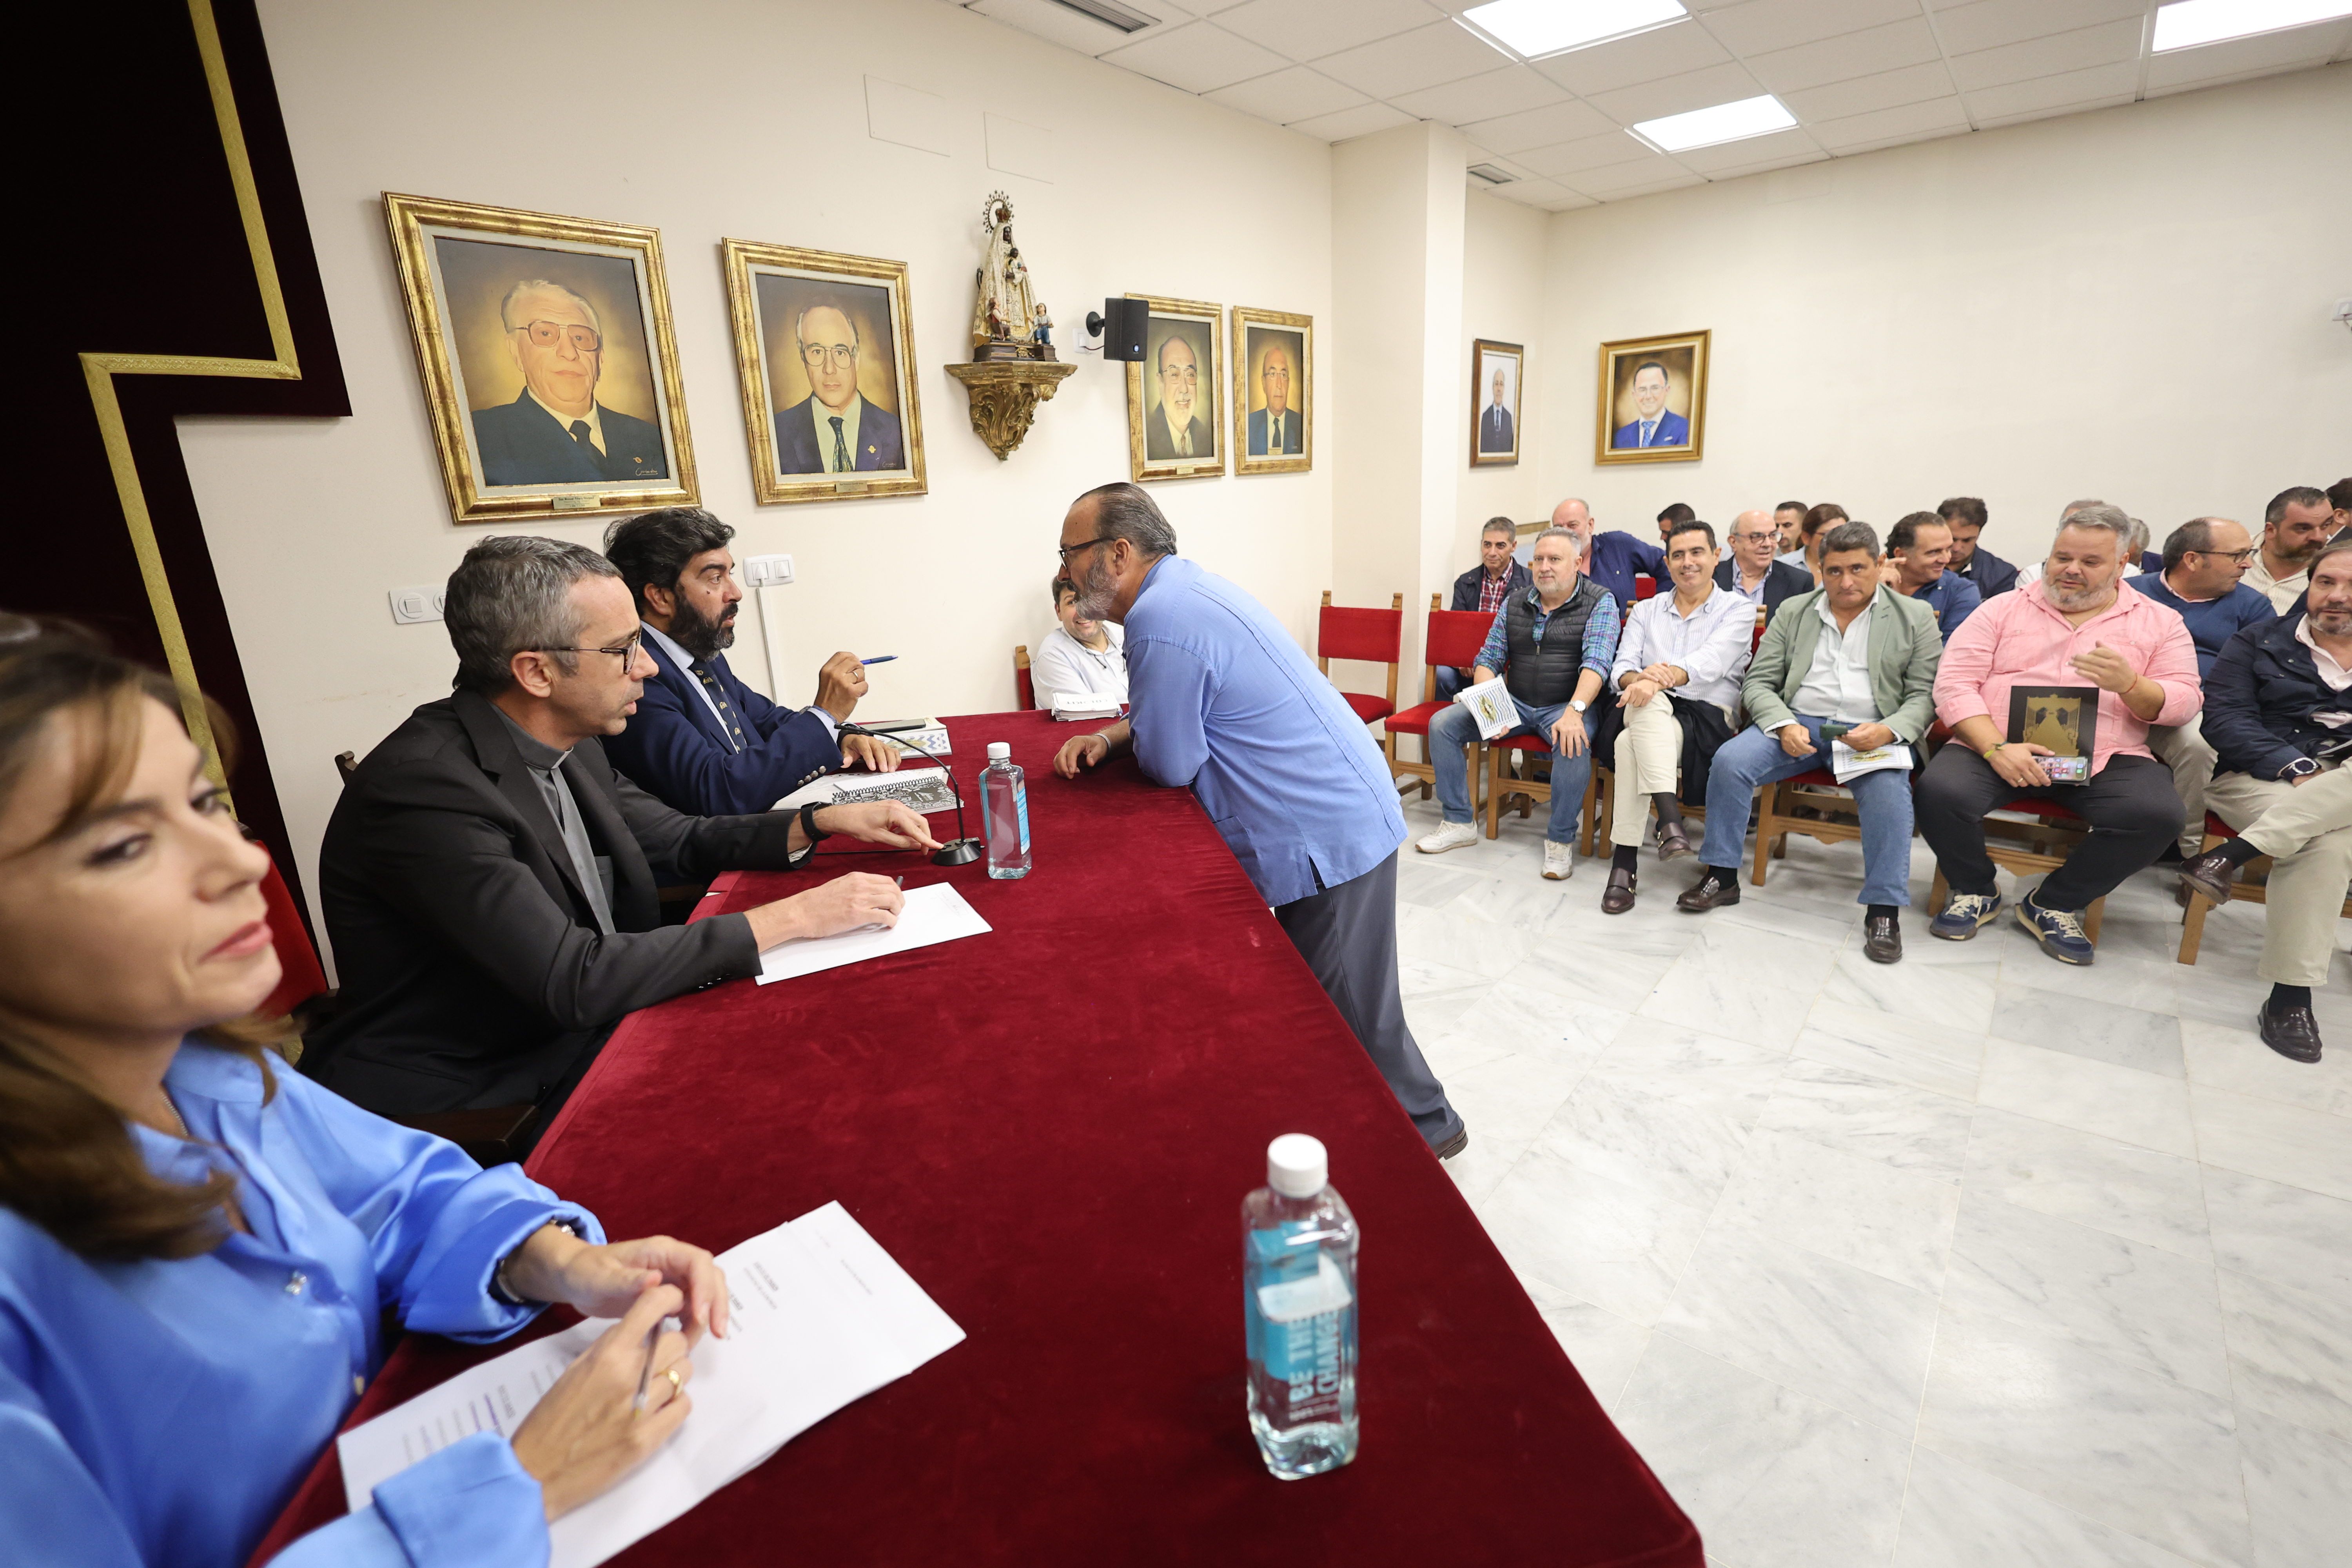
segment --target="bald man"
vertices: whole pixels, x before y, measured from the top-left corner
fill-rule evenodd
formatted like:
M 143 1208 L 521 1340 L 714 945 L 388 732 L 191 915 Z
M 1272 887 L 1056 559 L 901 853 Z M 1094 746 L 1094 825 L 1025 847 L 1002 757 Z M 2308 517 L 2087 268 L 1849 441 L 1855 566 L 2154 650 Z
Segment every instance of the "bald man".
M 1768 619 L 1790 595 L 1809 591 L 1812 585 L 1809 572 L 1775 559 L 1781 535 L 1773 511 L 1755 508 L 1737 514 L 1727 536 L 1728 552 L 1715 572 L 1717 586 L 1739 594 L 1765 611 Z
M 812 391 L 808 397 L 774 416 L 777 460 L 780 472 L 790 474 L 894 470 L 905 468 L 900 421 L 894 413 L 863 398 L 859 389 L 860 338 L 846 312 L 829 302 L 805 307 L 795 322 L 795 343 Z
M 659 429 L 646 420 L 617 412 L 596 400 L 603 345 L 600 317 L 589 300 L 568 288 L 541 279 L 514 284 L 499 304 L 507 351 L 524 379 L 524 389 L 511 403 L 471 411 L 484 486 L 540 486 L 668 478 L 669 471 Z
M 1636 602 L 1635 574 L 1646 574 L 1662 585 L 1667 581 L 1664 552 L 1660 546 L 1620 531 L 1601 531 L 1597 521 L 1583 499 L 1570 498 L 1559 503 L 1550 517 L 1552 526 L 1568 529 L 1583 542 L 1583 573 L 1609 592 L 1624 613 Z
M 1153 371 L 1160 385 L 1160 400 L 1146 419 L 1146 458 L 1151 461 L 1210 459 L 1217 457 L 1213 430 L 1196 411 L 1201 407 L 1201 372 L 1198 354 L 1181 334 L 1171 331 L 1162 342 Z
M 1302 418 L 1294 405 L 1294 375 L 1290 356 L 1286 347 L 1270 347 L 1263 357 L 1260 376 L 1265 406 L 1248 415 L 1247 448 L 1249 456 L 1295 455 L 1302 451 Z

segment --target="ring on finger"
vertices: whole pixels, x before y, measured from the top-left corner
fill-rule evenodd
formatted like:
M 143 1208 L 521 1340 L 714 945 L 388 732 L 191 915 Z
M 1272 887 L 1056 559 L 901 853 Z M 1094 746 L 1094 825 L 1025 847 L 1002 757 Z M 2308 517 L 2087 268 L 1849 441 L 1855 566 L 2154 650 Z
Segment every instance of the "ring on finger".
M 678 1370 L 674 1366 L 665 1372 L 665 1375 L 671 1384 L 674 1396 L 682 1391 L 683 1379 Z

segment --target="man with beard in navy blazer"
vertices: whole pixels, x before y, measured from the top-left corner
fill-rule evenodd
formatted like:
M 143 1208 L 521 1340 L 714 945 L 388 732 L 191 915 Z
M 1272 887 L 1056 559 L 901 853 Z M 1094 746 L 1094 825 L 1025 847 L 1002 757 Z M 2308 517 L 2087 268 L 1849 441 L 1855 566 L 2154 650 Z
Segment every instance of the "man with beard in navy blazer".
M 507 348 L 524 379 L 525 388 L 511 403 L 471 411 L 485 486 L 530 486 L 668 478 L 669 470 L 658 426 L 601 404 L 594 395 L 601 376 L 602 332 L 596 310 L 586 299 L 562 285 L 537 279 L 515 284 L 500 303 Z
M 773 416 L 778 470 L 787 474 L 895 470 L 906 468 L 901 424 L 896 414 L 863 398 L 858 387 L 858 359 L 863 348 L 856 329 L 844 310 L 824 302 L 804 309 L 795 321 L 795 342 L 812 389 L 808 397 Z

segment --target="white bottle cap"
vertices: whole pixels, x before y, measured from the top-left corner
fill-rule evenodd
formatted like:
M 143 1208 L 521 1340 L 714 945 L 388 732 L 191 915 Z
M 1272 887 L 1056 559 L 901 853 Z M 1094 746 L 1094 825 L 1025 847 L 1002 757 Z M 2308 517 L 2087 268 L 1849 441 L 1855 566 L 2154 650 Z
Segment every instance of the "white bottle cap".
M 1281 1195 L 1300 1199 L 1314 1197 L 1328 1184 L 1328 1153 L 1322 1142 L 1312 1136 L 1294 1133 L 1279 1136 L 1269 1144 L 1267 1154 L 1267 1184 Z
M 987 759 L 992 762 L 1010 760 L 1009 742 L 992 742 L 987 745 L 986 752 Z

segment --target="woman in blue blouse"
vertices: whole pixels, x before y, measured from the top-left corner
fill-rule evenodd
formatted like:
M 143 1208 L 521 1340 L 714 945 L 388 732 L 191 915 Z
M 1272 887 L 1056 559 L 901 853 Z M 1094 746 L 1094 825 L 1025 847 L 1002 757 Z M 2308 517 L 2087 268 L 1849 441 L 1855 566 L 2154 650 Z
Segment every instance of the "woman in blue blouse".
M 390 1308 L 409 1329 L 487 1342 L 509 1335 L 551 1301 L 621 1321 L 578 1360 L 512 1435 L 466 1437 L 378 1487 L 373 1505 L 302 1539 L 276 1560 L 282 1564 L 538 1564 L 549 1556 L 547 1521 L 605 1490 L 663 1443 L 687 1415 L 691 1342 L 726 1327 L 725 1284 L 708 1252 L 665 1237 L 606 1245 L 595 1218 L 507 1166 L 484 1172 L 451 1143 L 387 1122 L 282 1069 L 232 1026 L 268 996 L 279 973 L 259 888 L 267 856 L 244 841 L 186 733 L 167 684 L 81 641 L 0 616 L 0 1530 L 9 1561 L 109 1565 L 243 1564 L 341 1423 L 380 1363 L 379 1316 Z M 646 1410 L 634 1410 L 648 1332 L 668 1315 L 687 1327 L 660 1336 Z

